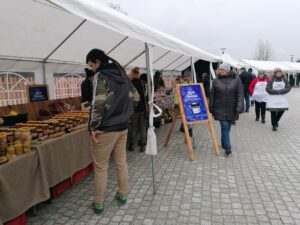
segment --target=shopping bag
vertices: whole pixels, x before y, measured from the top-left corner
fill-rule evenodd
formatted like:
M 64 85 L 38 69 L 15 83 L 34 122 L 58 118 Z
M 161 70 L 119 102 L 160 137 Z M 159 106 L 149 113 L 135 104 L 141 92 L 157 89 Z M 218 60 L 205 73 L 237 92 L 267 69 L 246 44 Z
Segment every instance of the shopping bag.
M 147 139 L 146 154 L 151 155 L 157 155 L 157 143 L 155 131 L 154 132 L 155 128 L 154 127 L 150 127 L 148 128 Z

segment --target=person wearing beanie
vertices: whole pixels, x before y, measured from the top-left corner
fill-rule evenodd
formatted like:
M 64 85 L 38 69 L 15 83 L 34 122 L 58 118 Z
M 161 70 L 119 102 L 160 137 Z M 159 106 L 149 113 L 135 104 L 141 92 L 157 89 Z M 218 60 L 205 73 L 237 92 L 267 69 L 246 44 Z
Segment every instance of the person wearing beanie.
M 240 79 L 231 75 L 230 72 L 230 65 L 224 63 L 219 66 L 218 70 L 218 74 L 217 78 L 213 80 L 212 85 L 211 91 L 209 99 L 209 109 L 213 116 L 215 120 L 219 120 L 221 127 L 221 143 L 222 147 L 225 151 L 226 155 L 230 155 L 232 151 L 232 148 L 230 140 L 230 133 L 232 122 L 238 120 L 240 112 L 241 114 L 244 110 L 243 95 L 243 86 Z
M 240 78 L 244 87 L 244 96 L 246 104 L 246 107 L 245 112 L 249 112 L 250 104 L 250 97 L 249 88 L 250 84 L 254 78 L 252 74 L 248 73 L 244 67 L 243 66 L 240 70 Z
M 267 78 L 263 71 L 258 71 L 258 75 L 257 78 L 253 79 L 249 87 L 249 91 L 252 96 L 252 99 L 255 103 L 256 121 L 260 121 L 259 120 L 261 114 L 261 122 L 264 123 L 265 123 L 266 103 L 268 99 L 268 94 L 266 91 L 266 87 L 269 80 L 269 78 Z
M 269 97 L 267 102 L 266 109 L 267 110 L 271 112 L 271 119 L 272 127 L 273 131 L 277 131 L 279 125 L 278 121 L 279 122 L 282 116 L 287 109 L 288 111 L 288 99 L 286 95 L 291 89 L 291 87 L 288 81 L 284 76 L 281 69 L 279 68 L 275 68 L 273 78 L 269 81 L 267 85 L 266 90 L 269 94 Z

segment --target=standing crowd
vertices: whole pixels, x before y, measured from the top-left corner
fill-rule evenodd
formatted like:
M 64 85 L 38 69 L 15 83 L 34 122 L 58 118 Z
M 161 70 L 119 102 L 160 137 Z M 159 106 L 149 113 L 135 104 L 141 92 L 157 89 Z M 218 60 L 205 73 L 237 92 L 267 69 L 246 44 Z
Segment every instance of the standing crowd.
M 116 194 L 116 200 L 121 206 L 127 202 L 128 188 L 128 174 L 126 158 L 126 150 L 133 151 L 139 144 L 140 152 L 144 152 L 147 142 L 147 116 L 148 112 L 147 74 L 140 74 L 139 68 L 133 68 L 128 76 L 123 67 L 115 60 L 111 58 L 100 49 L 93 49 L 86 55 L 86 63 L 90 66 L 86 71 L 86 78 L 81 85 L 82 95 L 82 107 L 90 110 L 90 117 L 89 128 L 93 145 L 91 151 L 94 167 L 94 194 L 93 209 L 96 214 L 102 213 L 104 209 L 104 201 L 107 179 L 107 174 L 110 158 L 114 160 L 116 168 L 119 189 Z M 268 78 L 263 71 L 258 71 L 257 78 L 250 69 L 241 68 L 239 74 L 231 69 L 230 65 L 224 63 L 219 66 L 217 76 L 213 81 L 210 89 L 210 81 L 208 73 L 202 76 L 205 83 L 205 93 L 209 100 L 209 109 L 215 120 L 220 121 L 221 131 L 221 144 L 227 156 L 232 153 L 232 146 L 230 140 L 230 133 L 231 127 L 239 118 L 239 114 L 244 112 L 248 113 L 251 106 L 251 99 L 255 107 L 256 121 L 266 122 L 266 111 L 271 111 L 271 122 L 273 131 L 277 131 L 281 117 L 288 108 L 287 94 L 291 88 L 280 68 L 276 68 L 272 77 Z M 158 90 L 165 86 L 161 73 L 157 71 L 154 78 L 154 89 Z M 185 71 L 181 80 L 177 80 L 178 83 L 191 83 L 191 71 Z M 190 137 L 193 133 L 192 127 L 188 126 Z
M 239 72 L 239 76 L 231 71 L 231 68 L 229 64 L 224 63 L 219 66 L 217 78 L 213 80 L 209 100 L 209 109 L 214 117 L 214 119 L 220 121 L 221 131 L 221 145 L 227 155 L 232 154 L 232 148 L 230 140 L 230 135 L 231 125 L 237 121 L 240 113 L 249 113 L 252 101 L 255 106 L 255 121 L 260 121 L 260 117 L 263 124 L 266 122 L 266 111 L 271 111 L 271 122 L 273 131 L 277 131 L 281 117 L 288 108 L 288 99 L 286 95 L 290 90 L 291 88 L 288 81 L 280 68 L 276 68 L 271 78 L 267 77 L 264 71 L 258 71 L 257 78 L 253 73 L 251 67 L 247 72 L 245 68 L 241 68 Z

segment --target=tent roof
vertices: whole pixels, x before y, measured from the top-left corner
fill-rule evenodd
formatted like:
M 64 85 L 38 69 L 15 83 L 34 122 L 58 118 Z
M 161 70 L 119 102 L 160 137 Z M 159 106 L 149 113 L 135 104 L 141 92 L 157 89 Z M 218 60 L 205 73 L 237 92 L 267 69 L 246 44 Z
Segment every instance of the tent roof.
M 221 61 L 222 61 L 229 64 L 233 67 L 239 69 L 241 68 L 244 63 L 240 62 L 235 59 L 230 55 L 228 53 L 224 52 L 221 56 L 220 54 Z
M 283 61 L 285 62 L 280 62 L 283 64 L 295 70 L 295 72 L 300 72 L 300 63 L 294 62 L 289 62 Z
M 93 48 L 98 48 L 103 50 L 118 61 L 124 66 L 128 68 L 134 66 L 145 67 L 145 42 L 154 46 L 153 51 L 154 63 L 153 68 L 157 70 L 175 70 L 180 71 L 190 65 L 190 58 L 207 60 L 208 61 L 218 61 L 219 57 L 209 53 L 141 23 L 106 6 L 96 0 L 74 0 L 70 1 L 64 0 L 12 0 L 8 1 L 0 1 L 0 41 L 0 59 L 9 59 L 45 62 L 49 63 L 53 62 L 69 64 L 78 64 L 85 65 L 85 57 L 89 50 Z
M 280 62 L 272 61 L 263 61 L 251 60 L 247 60 L 243 59 L 245 60 L 241 60 L 250 66 L 257 70 L 262 70 L 268 72 L 274 71 L 274 69 L 278 67 L 282 69 L 283 71 L 288 72 L 295 72 L 295 69 L 292 68 Z

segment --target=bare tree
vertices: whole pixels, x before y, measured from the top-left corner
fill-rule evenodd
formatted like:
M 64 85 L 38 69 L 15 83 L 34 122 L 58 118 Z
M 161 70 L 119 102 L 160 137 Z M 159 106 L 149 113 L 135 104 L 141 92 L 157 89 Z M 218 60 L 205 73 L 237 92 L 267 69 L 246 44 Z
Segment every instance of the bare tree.
M 120 5 L 120 4 L 109 3 L 108 6 L 113 9 L 122 13 L 126 15 L 128 15 L 128 13 L 124 10 L 122 8 Z
M 255 57 L 253 57 L 257 60 L 263 61 L 267 61 L 271 59 L 273 55 L 273 52 L 272 47 L 269 41 L 268 40 L 266 41 L 259 40 L 257 44 L 256 52 L 255 53 Z

